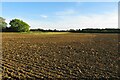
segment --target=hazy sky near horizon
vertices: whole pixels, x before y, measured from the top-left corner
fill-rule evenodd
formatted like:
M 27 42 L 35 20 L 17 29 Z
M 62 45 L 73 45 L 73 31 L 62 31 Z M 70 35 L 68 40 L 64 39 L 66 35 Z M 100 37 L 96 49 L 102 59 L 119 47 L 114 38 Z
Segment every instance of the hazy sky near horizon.
M 2 2 L 2 14 L 1 16 L 5 18 L 8 23 L 9 23 L 10 20 L 16 18 L 20 19 L 28 23 L 31 27 L 31 28 L 35 28 L 52 29 L 74 29 L 91 28 L 118 28 L 118 3 L 116 2 Z

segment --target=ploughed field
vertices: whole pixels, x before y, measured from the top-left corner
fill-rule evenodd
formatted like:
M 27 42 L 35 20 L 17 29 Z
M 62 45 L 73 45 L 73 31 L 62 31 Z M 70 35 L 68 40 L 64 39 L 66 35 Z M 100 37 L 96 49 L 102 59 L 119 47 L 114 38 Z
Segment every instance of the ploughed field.
M 120 60 L 118 52 L 118 46 L 120 43 L 118 40 L 118 34 L 80 34 L 76 33 L 56 34 L 37 34 L 33 33 L 28 34 L 22 33 L 3 33 L 2 36 L 2 66 L 3 74 L 2 72 L 3 79 L 9 78 L 14 79 L 25 79 L 32 78 L 30 79 L 49 78 L 115 78 L 119 79 L 120 78 L 118 72 L 119 69 L 118 62 Z

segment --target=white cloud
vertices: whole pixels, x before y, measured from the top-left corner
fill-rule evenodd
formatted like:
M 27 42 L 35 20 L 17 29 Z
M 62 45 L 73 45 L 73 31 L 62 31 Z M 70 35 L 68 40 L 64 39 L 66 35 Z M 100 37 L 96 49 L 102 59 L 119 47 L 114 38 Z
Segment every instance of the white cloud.
M 40 15 L 40 17 L 44 18 L 48 18 L 48 16 L 46 15 Z
M 78 29 L 89 28 L 118 28 L 118 12 L 116 11 L 114 11 L 110 13 L 100 14 L 84 15 L 72 16 L 68 15 L 68 16 L 65 15 L 61 16 L 57 16 L 57 18 L 55 22 L 51 20 L 52 21 L 48 21 L 34 20 L 32 19 L 18 18 L 28 23 L 31 27 L 32 28 L 36 28 L 51 29 L 72 29 L 70 28 L 74 29 Z M 13 18 L 5 18 L 8 20 L 6 20 L 9 24 L 9 21 Z M 50 18 L 52 18 L 51 16 Z
M 117 11 L 114 11 L 114 12 L 102 14 L 98 14 L 88 15 L 90 16 L 86 15 L 72 16 L 59 16 L 60 19 L 61 20 L 56 23 L 60 24 L 66 24 L 71 27 L 68 28 L 117 28 L 118 26 L 118 15 Z
M 31 28 L 36 28 L 51 29 L 61 29 L 59 30 L 64 29 L 76 29 L 91 28 L 118 28 L 118 15 L 117 11 L 115 11 L 111 13 L 101 14 L 97 15 L 99 14 L 88 15 L 90 16 L 83 15 L 75 16 L 58 16 L 58 20 L 55 22 L 49 21 L 51 22 L 46 22 L 38 20 L 34 21 L 36 20 L 24 20 L 27 21 L 31 26 Z

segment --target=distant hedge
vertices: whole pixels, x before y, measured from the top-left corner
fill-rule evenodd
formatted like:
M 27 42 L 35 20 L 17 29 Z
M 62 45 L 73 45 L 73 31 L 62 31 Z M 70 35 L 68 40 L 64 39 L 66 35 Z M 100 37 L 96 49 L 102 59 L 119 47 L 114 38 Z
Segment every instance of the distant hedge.
M 87 33 L 120 33 L 120 29 L 82 29 L 81 33 L 82 32 Z
M 67 32 L 80 33 L 120 33 L 120 29 L 108 28 L 110 29 L 95 29 L 92 28 L 88 29 L 81 29 L 83 30 L 78 29 L 74 30 L 75 29 L 65 30 L 55 30 L 57 29 L 52 30 L 48 29 L 50 30 L 38 29 L 31 29 L 29 30 L 34 32 L 35 31 L 40 32 L 38 31 L 43 32 Z

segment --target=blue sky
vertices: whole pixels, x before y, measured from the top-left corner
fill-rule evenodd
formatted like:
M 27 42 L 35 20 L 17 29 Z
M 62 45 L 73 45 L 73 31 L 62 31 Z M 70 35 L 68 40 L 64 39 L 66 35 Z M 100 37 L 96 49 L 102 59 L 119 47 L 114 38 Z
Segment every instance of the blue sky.
M 74 29 L 91 28 L 117 28 L 118 26 L 118 3 L 116 2 L 2 2 L 2 15 L 6 20 L 9 23 L 10 20 L 16 18 L 22 19 L 24 21 L 28 23 L 31 27 L 31 28 L 35 28 L 52 29 Z
M 118 2 L 120 0 L 0 0 L 3 2 Z

